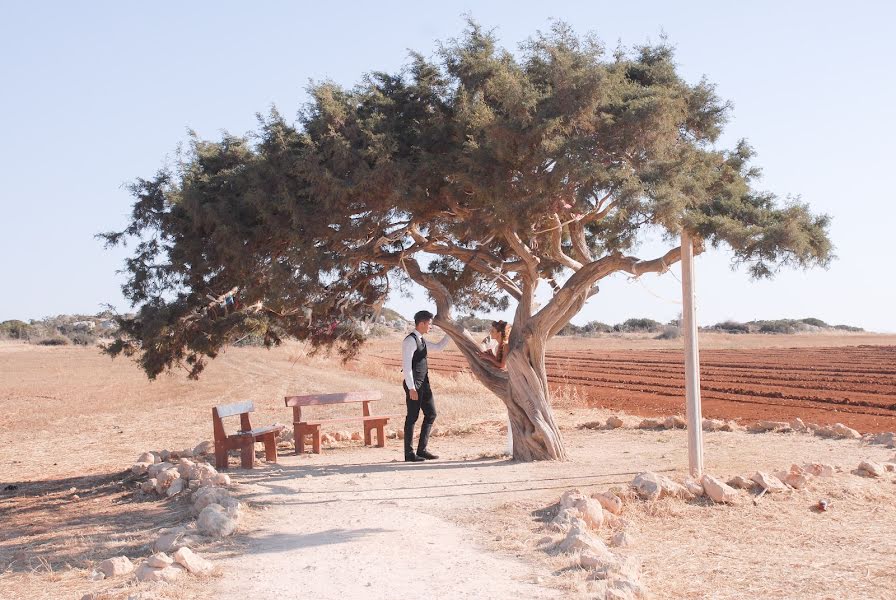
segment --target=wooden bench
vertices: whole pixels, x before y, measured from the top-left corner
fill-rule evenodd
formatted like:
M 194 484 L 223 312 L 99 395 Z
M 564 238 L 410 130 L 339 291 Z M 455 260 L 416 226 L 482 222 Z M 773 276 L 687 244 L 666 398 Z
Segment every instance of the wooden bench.
M 293 416 L 295 447 L 296 454 L 304 453 L 304 439 L 306 435 L 312 435 L 312 452 L 321 453 L 320 430 L 320 425 L 346 421 L 362 421 L 364 428 L 364 445 L 372 445 L 372 431 L 377 430 L 377 447 L 385 447 L 385 439 L 384 428 L 391 415 L 384 415 L 374 416 L 370 414 L 370 403 L 382 399 L 382 393 L 374 391 L 353 392 L 291 396 L 285 397 L 285 406 L 293 408 Z M 310 406 L 342 404 L 347 403 L 362 403 L 362 415 L 355 417 L 347 417 L 313 421 L 303 420 L 302 408 Z
M 228 469 L 228 450 L 239 449 L 241 453 L 241 464 L 242 468 L 252 469 L 254 465 L 254 445 L 256 441 L 263 442 L 265 447 L 265 458 L 271 462 L 276 462 L 276 435 L 285 428 L 282 424 L 252 429 L 248 415 L 255 410 L 254 404 L 251 400 L 232 404 L 215 406 L 212 410 L 215 452 L 215 466 L 219 469 Z M 240 430 L 234 434 L 228 435 L 224 430 L 222 418 L 240 416 Z

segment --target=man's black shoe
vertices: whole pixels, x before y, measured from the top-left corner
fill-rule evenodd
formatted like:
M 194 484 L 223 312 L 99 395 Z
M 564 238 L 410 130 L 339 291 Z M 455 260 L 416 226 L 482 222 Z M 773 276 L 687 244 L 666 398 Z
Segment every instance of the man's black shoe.
M 416 454 L 406 454 L 405 457 L 405 462 L 423 462 L 424 458 L 421 457 Z
M 439 457 L 425 450 L 422 450 L 417 452 L 417 456 L 424 459 L 431 460 L 438 459 Z

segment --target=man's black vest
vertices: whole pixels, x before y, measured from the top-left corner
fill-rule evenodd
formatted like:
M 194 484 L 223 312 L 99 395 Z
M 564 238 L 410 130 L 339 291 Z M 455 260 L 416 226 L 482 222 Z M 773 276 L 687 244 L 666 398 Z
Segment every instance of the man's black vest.
M 425 340 L 418 336 L 412 333 L 407 336 L 414 339 L 417 348 L 412 356 L 411 369 L 413 376 L 413 380 L 417 389 L 421 387 L 428 374 L 427 351 Z

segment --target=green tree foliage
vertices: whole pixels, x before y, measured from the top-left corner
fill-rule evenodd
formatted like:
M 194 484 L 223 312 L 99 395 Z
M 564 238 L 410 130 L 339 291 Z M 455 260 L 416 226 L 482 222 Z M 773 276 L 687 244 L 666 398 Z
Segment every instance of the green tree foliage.
M 25 340 L 30 339 L 34 331 L 30 325 L 20 320 L 9 320 L 0 322 L 0 338 L 14 339 L 19 340 Z
M 378 310 L 389 293 L 412 279 L 427 289 L 437 306 L 437 320 L 469 361 L 474 373 L 508 404 L 515 434 L 536 431 L 530 439 L 556 438 L 544 385 L 536 400 L 515 401 L 514 373 L 529 381 L 542 380 L 543 341 L 560 331 L 583 305 L 601 279 L 615 272 L 662 272 L 680 256 L 674 242 L 684 226 L 702 244 L 727 245 L 755 277 L 770 276 L 779 265 L 825 265 L 831 257 L 827 217 L 813 215 L 804 203 L 784 202 L 753 187 L 759 172 L 746 142 L 729 151 L 714 146 L 731 110 L 706 80 L 690 85 L 676 71 L 672 48 L 665 44 L 607 53 L 600 42 L 561 23 L 534 35 L 515 54 L 499 47 L 493 35 L 472 22 L 458 39 L 442 44 L 432 60 L 416 53 L 401 73 L 369 73 L 352 89 L 325 82 L 310 86 L 310 102 L 294 125 L 272 111 L 250 136 L 207 141 L 195 137 L 177 165 L 131 186 L 136 200 L 128 228 L 104 235 L 110 245 L 134 241 L 124 292 L 140 311 L 121 323 L 123 335 L 108 352 L 134 354 L 150 376 L 182 363 L 195 375 L 227 342 L 253 331 L 271 345 L 288 335 L 352 355 L 362 340 L 357 323 Z M 505 308 L 516 304 L 507 372 L 500 372 L 477 357 L 477 344 L 453 318 L 453 313 Z M 663 232 L 671 244 L 668 253 L 643 260 L 630 254 L 647 230 Z M 538 309 L 533 297 L 539 283 L 550 285 L 554 296 Z M 557 441 L 549 457 L 564 454 Z M 538 414 L 523 414 L 535 402 Z

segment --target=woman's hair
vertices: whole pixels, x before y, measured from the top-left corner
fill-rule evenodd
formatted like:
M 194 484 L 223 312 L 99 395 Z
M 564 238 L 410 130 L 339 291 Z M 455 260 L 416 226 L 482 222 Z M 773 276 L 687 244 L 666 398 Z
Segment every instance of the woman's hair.
M 498 331 L 499 335 L 498 345 L 496 350 L 495 355 L 498 360 L 503 360 L 504 350 L 510 333 L 511 327 L 506 321 L 501 320 L 497 321 L 493 321 L 492 326 Z

